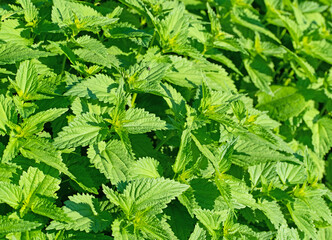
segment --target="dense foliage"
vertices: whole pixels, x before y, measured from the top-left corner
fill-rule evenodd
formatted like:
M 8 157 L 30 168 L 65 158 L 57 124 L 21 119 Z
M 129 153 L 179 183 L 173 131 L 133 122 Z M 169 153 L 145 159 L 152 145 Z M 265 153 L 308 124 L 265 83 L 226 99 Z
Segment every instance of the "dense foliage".
M 86 1 L 64 0 L 3 0 L 0 8 L 0 239 L 87 239 L 162 239 L 188 239 L 193 240 L 216 239 L 272 239 L 285 240 L 308 239 L 332 239 L 332 152 L 332 34 L 332 6 L 329 0 L 306 1 L 302 0 L 191 0 L 175 1 L 153 0 Z

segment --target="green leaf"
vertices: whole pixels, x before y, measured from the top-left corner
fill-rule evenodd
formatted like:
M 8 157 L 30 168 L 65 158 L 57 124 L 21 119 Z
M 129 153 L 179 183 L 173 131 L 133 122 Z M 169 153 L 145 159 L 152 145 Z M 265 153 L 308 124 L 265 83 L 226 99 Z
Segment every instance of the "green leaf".
M 7 97 L 3 96 L 5 95 L 0 95 L 0 135 L 8 134 L 9 131 L 8 122 L 17 123 L 17 113 L 15 109 L 15 106 L 11 98 Z
M 130 210 L 127 214 L 131 214 L 129 213 L 134 212 L 149 210 L 149 214 L 159 213 L 161 209 L 165 208 L 168 203 L 183 192 L 188 189 L 188 185 L 181 184 L 175 181 L 162 178 L 153 179 L 151 178 L 147 178 L 145 179 L 141 179 L 135 180 L 129 183 L 126 187 L 122 195 L 117 195 L 114 191 L 105 186 L 103 186 L 104 191 L 107 197 L 114 203 Z M 124 204 L 130 204 L 126 206 Z
M 284 121 L 292 117 L 298 116 L 306 107 L 307 105 L 305 100 L 301 93 L 296 88 L 292 87 L 272 86 L 271 88 L 273 92 L 274 96 L 273 97 L 262 92 L 257 94 L 258 98 L 258 103 L 257 108 L 264 111 L 269 111 L 269 115 L 274 118 L 279 120 Z
M 50 122 L 54 120 L 59 117 L 67 111 L 67 109 L 63 108 L 57 108 L 59 109 L 52 108 L 45 111 L 39 112 L 31 116 L 23 122 L 22 127 L 22 129 L 20 133 L 20 136 L 28 137 L 34 134 L 38 133 L 42 131 L 45 123 Z
M 33 24 L 37 21 L 38 17 L 38 11 L 36 7 L 34 5 L 30 0 L 20 0 L 17 2 L 19 2 L 24 10 L 24 16 L 27 23 L 29 23 Z
M 292 205 L 288 204 L 287 206 L 292 218 L 299 229 L 304 232 L 307 236 L 312 238 L 313 239 L 317 239 L 317 233 L 314 225 L 312 220 L 310 211 L 306 203 L 299 199 L 296 199 Z
M 332 56 L 331 58 L 332 53 L 331 48 L 332 50 L 332 44 L 328 42 L 324 39 L 325 40 L 317 41 L 312 41 L 307 48 L 304 48 L 304 51 L 308 54 L 314 57 L 322 60 L 330 64 L 332 64 Z
M 123 219 L 118 218 L 114 220 L 112 224 L 112 236 L 114 236 L 114 239 L 119 240 L 123 240 L 138 239 L 138 237 L 143 237 L 138 232 L 134 232 L 134 228 L 133 224 L 129 224 Z
M 174 234 L 169 225 L 164 218 L 160 221 L 157 217 L 153 216 L 144 217 L 137 228 L 141 230 L 144 234 L 146 234 L 148 239 L 156 239 L 160 240 L 169 239 L 169 240 L 178 239 Z
M 278 230 L 278 231 L 277 235 L 276 240 L 300 240 L 300 238 L 296 229 L 292 228 L 288 228 L 286 224 L 284 225 L 282 225 Z
M 77 34 L 81 31 L 91 31 L 97 33 L 101 27 L 114 23 L 117 19 L 108 18 L 103 16 L 98 12 L 94 9 L 88 6 L 78 3 L 65 0 L 53 0 L 52 18 L 52 22 L 58 24 L 60 28 L 71 28 L 73 35 Z
M 113 185 L 115 185 L 122 181 L 124 182 L 130 179 L 129 176 L 130 175 L 129 170 L 130 167 L 134 162 L 130 155 L 121 141 L 113 140 L 106 143 L 102 141 L 94 145 L 90 145 L 89 149 L 87 154 L 90 159 L 90 161 L 100 172 L 104 174 L 106 178 L 110 180 Z
M 164 88 L 165 95 L 164 99 L 168 105 L 170 109 L 173 113 L 174 114 L 174 118 L 184 122 L 186 117 L 186 102 L 182 95 L 178 92 L 170 85 L 166 83 L 163 83 L 162 86 L 163 90 Z
M 196 224 L 194 230 L 190 236 L 189 240 L 205 240 L 206 238 L 206 231 L 202 228 L 198 225 L 200 224 Z
M 65 95 L 70 96 L 87 97 L 85 98 L 97 99 L 106 103 L 114 103 L 116 95 L 115 91 L 118 85 L 113 79 L 106 75 L 100 74 L 94 76 L 87 79 L 85 79 L 78 83 L 70 87 L 70 88 L 65 94 Z
M 197 209 L 193 211 L 196 217 L 205 227 L 208 231 L 214 240 L 215 239 L 222 237 L 221 236 L 222 223 L 226 220 L 227 216 L 227 211 L 219 212 L 209 210 Z
M 20 61 L 30 59 L 44 57 L 52 56 L 53 54 L 47 52 L 36 50 L 34 50 L 25 46 L 8 42 L 10 43 L 1 44 L 0 42 L 0 65 L 8 64 L 12 64 Z
M 300 165 L 295 165 L 290 163 L 282 162 L 278 162 L 276 165 L 276 171 L 278 174 L 283 184 L 299 184 L 304 183 L 304 182 L 307 178 L 306 172 L 304 167 Z
M 271 31 L 267 30 L 261 22 L 258 16 L 248 9 L 247 8 L 233 7 L 232 10 L 232 14 L 231 16 L 233 21 L 245 27 L 250 29 L 250 30 L 259 32 L 269 37 L 279 43 L 280 43 L 280 41 Z
M 0 182 L 6 183 L 10 183 L 11 181 L 11 179 L 14 175 L 16 171 L 17 170 L 15 166 L 7 165 L 9 164 L 4 164 L 0 163 Z M 0 143 L 0 148 L 2 147 Z
M 26 100 L 32 100 L 37 91 L 39 82 L 38 79 L 38 73 L 33 61 L 29 60 L 28 60 L 21 63 L 16 75 L 15 83 L 13 83 L 19 96 L 23 99 Z
M 78 56 L 85 61 L 104 66 L 109 68 L 113 68 L 118 69 L 120 65 L 120 62 L 112 52 L 108 49 L 99 41 L 86 35 L 81 37 L 76 40 L 77 44 L 83 48 L 81 48 L 74 50 L 74 53 Z
M 228 183 L 231 192 L 232 200 L 235 200 L 237 204 L 234 204 L 234 206 L 237 205 L 236 208 L 243 208 L 246 206 L 255 210 L 258 206 L 255 199 L 251 193 L 249 192 L 250 190 L 246 183 L 238 179 L 226 176 L 223 180 L 224 180 L 227 185 Z
M 331 119 L 327 117 L 323 117 L 313 124 L 312 130 L 313 134 L 312 138 L 312 142 L 314 146 L 315 151 L 318 155 L 322 157 L 327 153 L 329 152 L 332 146 L 332 119 Z
M 0 202 L 6 203 L 7 204 L 13 208 L 16 209 L 18 208 L 20 204 L 23 199 L 22 188 L 21 190 L 19 186 L 9 183 L 3 182 L 1 182 L 0 195 Z
M 316 82 L 317 80 L 315 76 L 315 69 L 304 59 L 300 57 L 288 49 L 287 48 L 283 48 L 286 50 L 287 54 L 291 61 L 293 70 L 299 75 L 303 78 L 307 78 L 310 79 L 311 82 Z M 303 73 L 300 71 L 299 71 L 298 67 L 302 68 Z
M 180 147 L 177 155 L 175 161 L 174 165 L 172 166 L 175 173 L 180 173 L 180 172 L 185 170 L 186 165 L 188 165 L 192 160 L 193 162 L 193 155 L 192 144 L 195 144 L 192 142 L 191 133 L 189 129 L 185 129 L 182 133 L 181 138 Z
M 304 97 L 297 89 L 293 87 L 289 87 L 277 86 L 276 85 L 271 87 L 274 96 L 269 95 L 261 92 L 257 94 L 258 98 L 258 103 L 257 108 L 264 111 L 269 111 L 269 115 L 273 118 L 277 119 L 281 121 L 285 121 L 290 118 L 297 116 L 305 109 L 307 105 Z
M 84 156 L 77 157 L 79 156 L 74 155 L 65 155 L 66 157 L 64 161 L 65 161 L 69 171 L 74 177 L 70 178 L 77 183 L 79 187 L 79 190 L 83 189 L 85 191 L 90 192 L 88 193 L 98 194 L 98 190 L 101 185 L 101 184 L 106 182 L 106 178 L 102 174 L 101 175 L 99 170 L 95 169 L 91 164 L 88 158 Z
M 156 179 L 142 179 L 134 181 L 126 187 L 124 192 L 124 196 L 134 199 L 135 210 L 140 211 L 149 208 L 151 212 L 153 208 L 157 211 L 166 207 L 167 202 L 168 203 L 183 192 L 188 189 L 188 185 L 181 184 L 175 181 L 161 178 Z
M 66 221 L 69 219 L 62 209 L 58 207 L 49 200 L 46 198 L 38 198 L 32 205 L 31 207 L 31 211 L 39 215 L 41 215 L 55 220 L 62 221 Z
M 53 230 L 51 229 L 59 230 L 63 229 L 70 230 L 90 232 L 92 231 L 95 233 L 100 232 L 106 229 L 110 226 L 112 221 L 112 217 L 110 213 L 102 210 L 101 203 L 94 196 L 86 194 L 79 194 L 69 197 L 69 200 L 65 201 L 65 207 L 63 208 L 65 213 L 69 217 L 70 221 L 64 222 L 53 221 L 46 229 Z
M 319 196 L 313 196 L 315 197 L 307 198 L 306 199 L 313 212 L 321 219 L 331 225 L 332 221 L 332 216 L 331 211 L 329 207 L 323 198 Z
M 126 111 L 124 118 L 121 123 L 122 123 L 122 127 L 131 134 L 138 134 L 153 131 L 166 129 L 166 122 L 162 120 L 154 114 L 148 112 L 143 109 L 135 108 L 130 108 L 130 109 Z
M 48 141 L 41 138 L 29 138 L 20 149 L 20 151 L 24 157 L 32 159 L 38 162 L 42 162 L 49 166 L 50 166 L 56 169 L 61 173 L 61 172 L 73 178 L 75 177 L 69 172 L 67 167 L 66 166 L 62 161 L 61 152 L 56 150 L 56 148 L 49 142 Z
M 261 179 L 265 180 L 266 178 L 268 181 L 268 182 L 273 180 L 277 175 L 277 174 L 275 171 L 275 164 L 273 163 L 264 163 L 260 164 L 248 167 L 248 171 L 250 175 L 250 178 L 254 186 L 258 186 L 257 185 Z
M 0 216 L 0 234 L 6 234 L 16 232 L 24 232 L 35 229 L 36 228 L 42 225 L 40 224 L 42 223 L 35 222 L 25 221 L 27 220 L 9 218 L 4 216 Z
M 270 95 L 272 95 L 273 94 L 271 89 L 269 86 L 273 81 L 273 70 L 263 58 L 258 55 L 251 59 L 245 59 L 244 61 L 244 65 L 252 81 L 257 88 Z
M 150 157 L 144 157 L 146 158 L 141 158 L 134 162 L 130 168 L 129 171 L 133 179 L 146 178 L 159 178 L 162 176 L 159 166 L 159 162 L 156 160 Z
M 294 156 L 286 154 L 280 151 L 278 147 L 273 144 L 268 144 L 268 142 L 261 139 L 261 138 L 250 133 L 250 134 L 243 135 L 239 137 L 235 146 L 234 151 L 231 158 L 233 163 L 242 166 L 250 166 L 255 165 L 261 163 L 280 161 L 289 161 L 293 162 L 298 163 L 298 161 Z
M 153 16 L 149 11 L 147 12 L 159 36 L 159 40 L 164 49 L 168 50 L 169 49 L 182 51 L 181 47 L 187 42 L 188 31 L 189 27 L 190 19 L 185 12 L 184 4 L 178 2 L 164 19 L 160 20 Z
M 29 167 L 27 171 L 22 173 L 20 178 L 19 183 L 20 188 L 22 188 L 25 201 L 25 204 L 28 204 L 28 202 L 34 200 L 34 197 L 39 196 L 43 196 L 53 198 L 57 197 L 56 193 L 59 189 L 60 179 L 54 176 L 56 174 L 53 169 L 49 169 L 45 167 L 42 171 L 37 168 L 33 167 Z
M 24 144 L 24 140 L 23 142 L 21 139 L 14 137 L 10 137 L 7 145 L 6 146 L 5 150 L 3 152 L 2 159 L 1 159 L 3 163 L 5 163 L 13 159 L 19 152 L 20 147 Z
M 280 207 L 276 201 L 272 201 L 262 200 L 264 201 L 259 201 L 258 204 L 260 207 L 260 208 L 265 214 L 269 219 L 276 229 L 278 229 L 280 226 L 287 225 L 286 219 L 280 209 Z
M 16 44 L 24 46 L 29 46 L 33 43 L 32 39 L 28 39 L 29 37 L 28 33 L 19 19 L 7 19 L 2 22 L 0 32 L 0 36 L 1 42 L 6 42 L 12 44 Z
M 153 93 L 159 95 L 163 92 L 160 84 L 162 79 L 165 75 L 169 67 L 169 64 L 157 62 L 147 62 L 143 61 L 139 64 L 137 64 L 130 68 L 127 74 L 127 78 L 128 84 L 131 90 L 139 92 L 149 93 Z
M 61 149 L 74 147 L 81 146 L 86 146 L 90 144 L 93 144 L 104 139 L 106 137 L 108 130 L 107 126 L 101 117 L 90 113 L 86 113 L 78 116 L 66 126 L 62 130 L 54 140 L 54 145 Z

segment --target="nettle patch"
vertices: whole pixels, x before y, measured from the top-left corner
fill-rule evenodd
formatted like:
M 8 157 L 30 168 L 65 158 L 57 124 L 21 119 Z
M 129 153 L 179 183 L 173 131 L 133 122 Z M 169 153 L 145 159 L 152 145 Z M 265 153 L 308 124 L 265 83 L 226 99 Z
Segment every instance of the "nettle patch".
M 82 1 L 68 0 L 3 0 L 0 9 L 0 239 L 99 239 L 188 239 L 193 240 L 216 239 L 276 239 L 280 240 L 313 239 L 331 239 L 332 163 L 332 67 L 332 8 L 329 0 L 305 1 L 257 0 L 225 1 L 101 0 Z

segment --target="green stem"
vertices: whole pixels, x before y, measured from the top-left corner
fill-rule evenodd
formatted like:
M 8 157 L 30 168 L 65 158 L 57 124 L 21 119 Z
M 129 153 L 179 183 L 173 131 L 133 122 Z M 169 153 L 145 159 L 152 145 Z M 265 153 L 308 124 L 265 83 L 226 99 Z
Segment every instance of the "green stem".
M 135 102 L 137 95 L 137 93 L 134 93 L 132 99 L 131 103 L 131 107 L 134 108 L 135 106 Z

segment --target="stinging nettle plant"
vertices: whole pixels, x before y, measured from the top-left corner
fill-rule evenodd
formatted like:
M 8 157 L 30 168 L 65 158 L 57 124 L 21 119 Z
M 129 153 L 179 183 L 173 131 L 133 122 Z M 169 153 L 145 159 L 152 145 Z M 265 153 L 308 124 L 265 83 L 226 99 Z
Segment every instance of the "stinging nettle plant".
M 46 240 L 87 239 L 172 239 L 202 240 L 207 239 L 278 239 L 331 239 L 332 233 L 332 167 L 332 40 L 331 36 L 332 6 L 328 0 L 303 1 L 259 0 L 228 1 L 212 0 L 208 1 L 186 0 L 181 1 L 137 0 L 102 1 L 97 0 L 4 0 L 0 5 L 0 239 L 41 239 Z

